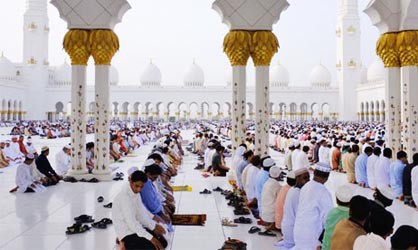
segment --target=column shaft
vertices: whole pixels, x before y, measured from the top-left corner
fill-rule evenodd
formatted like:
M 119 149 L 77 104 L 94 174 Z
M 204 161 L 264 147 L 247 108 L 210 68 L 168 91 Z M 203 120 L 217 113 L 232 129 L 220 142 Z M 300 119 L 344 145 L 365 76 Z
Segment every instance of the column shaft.
M 232 130 L 231 134 L 232 146 L 234 152 L 241 143 L 245 141 L 245 135 L 246 129 L 245 125 L 246 119 L 246 66 L 232 66 L 233 75 L 232 79 L 233 83 L 232 95 Z
M 400 74 L 400 68 L 396 67 L 387 68 L 387 77 L 385 83 L 385 94 L 387 114 L 386 117 L 386 135 L 385 133 L 386 141 L 386 147 L 391 148 L 394 153 L 401 150 L 401 97 Z
M 418 136 L 418 99 L 416 95 L 418 92 L 418 66 L 407 66 L 401 68 L 402 95 L 402 104 L 403 136 L 403 150 L 407 152 L 409 159 L 412 159 L 412 155 L 417 152 L 418 145 L 417 141 L 418 139 L 417 134 Z
M 110 86 L 109 78 L 110 70 L 110 65 L 95 65 L 95 77 L 96 81 L 95 88 L 95 97 L 96 107 L 95 114 L 96 118 L 95 127 L 95 168 L 93 172 L 94 174 L 103 176 L 107 174 L 110 179 L 109 156 L 109 147 L 110 143 L 109 136 L 109 131 L 110 127 L 109 120 L 110 117 L 108 112 L 110 104 L 110 98 L 109 94 Z
M 269 66 L 257 66 L 256 69 L 256 108 L 255 106 L 256 114 L 256 133 L 255 150 L 255 154 L 259 155 L 262 157 L 267 156 L 269 151 L 268 145 L 269 143 L 269 124 L 270 120 L 269 99 Z
M 79 175 L 87 173 L 86 162 L 86 114 L 85 110 L 86 106 L 86 66 L 82 65 L 72 65 L 72 76 L 71 99 L 71 144 L 72 148 L 71 155 L 71 163 L 72 167 L 68 175 Z

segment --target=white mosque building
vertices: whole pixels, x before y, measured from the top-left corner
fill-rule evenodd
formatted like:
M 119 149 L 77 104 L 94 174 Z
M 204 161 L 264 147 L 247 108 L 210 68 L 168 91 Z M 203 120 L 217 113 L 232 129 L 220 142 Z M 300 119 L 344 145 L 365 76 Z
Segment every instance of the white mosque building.
M 309 86 L 294 86 L 291 81 L 292 75 L 285 66 L 277 63 L 271 66 L 270 75 L 270 114 L 272 119 L 303 120 L 320 120 L 353 119 L 365 121 L 385 121 L 385 67 L 379 59 L 365 69 L 360 60 L 360 22 L 357 5 L 350 6 L 350 0 L 347 5 L 340 6 L 336 30 L 337 52 L 336 68 L 329 69 L 320 64 L 314 67 L 309 74 Z M 48 41 L 49 31 L 46 0 L 27 0 L 27 7 L 24 17 L 24 27 L 23 62 L 16 63 L 9 61 L 4 53 L 0 57 L 0 108 L 1 120 L 42 120 L 47 119 L 53 121 L 67 118 L 71 111 L 71 66 L 66 62 L 59 66 L 50 66 L 48 60 Z M 111 112 L 114 119 L 161 119 L 165 120 L 194 119 L 225 119 L 231 116 L 232 89 L 231 85 L 232 77 L 224 82 L 216 86 L 205 86 L 205 71 L 194 61 L 186 71 L 182 86 L 163 86 L 163 72 L 151 61 L 141 75 L 137 85 L 120 85 L 118 70 L 112 66 L 110 74 L 111 90 Z M 250 85 L 247 89 L 247 119 L 255 119 L 255 90 Z M 88 86 L 87 93 L 88 114 L 92 118 L 94 109 L 94 86 Z M 337 70 L 337 82 L 333 84 L 330 70 Z

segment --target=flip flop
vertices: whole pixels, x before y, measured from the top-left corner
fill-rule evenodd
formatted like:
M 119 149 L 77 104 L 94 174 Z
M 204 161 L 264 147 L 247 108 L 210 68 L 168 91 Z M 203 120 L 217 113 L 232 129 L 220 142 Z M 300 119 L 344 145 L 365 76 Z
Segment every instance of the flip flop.
M 112 208 L 112 204 L 113 205 L 111 201 L 110 203 L 109 203 L 105 205 L 103 205 L 103 207 L 108 208 Z
M 99 181 L 97 178 L 93 178 L 89 180 L 86 182 L 93 183 L 98 183 Z
M 98 202 L 100 203 L 104 201 L 104 198 L 101 196 L 100 195 L 97 199 L 97 203 Z
M 239 225 L 232 223 L 234 222 L 226 218 L 224 219 L 222 219 L 222 226 L 231 227 L 236 227 Z
M 250 228 L 248 232 L 248 233 L 253 234 L 261 231 L 261 229 L 259 227 L 255 226 L 254 226 Z
M 252 222 L 251 218 L 240 217 L 236 219 L 235 218 L 234 222 L 240 224 L 251 224 Z
M 265 236 L 269 236 L 276 237 L 277 235 L 271 231 L 269 230 L 267 230 L 263 232 L 258 232 L 259 235 Z
M 106 229 L 107 228 L 107 224 L 101 221 L 97 222 L 91 224 L 93 228 L 104 229 Z
M 77 217 L 74 218 L 74 220 L 78 223 L 89 223 L 94 222 L 94 218 L 93 220 L 92 216 L 87 215 L 83 214 L 84 215 L 81 215 Z
M 218 186 L 217 188 L 213 189 L 213 191 L 218 192 L 223 192 L 224 190 Z
M 99 221 L 102 222 L 106 224 L 107 225 L 113 224 L 113 221 L 111 219 L 107 218 L 103 218 L 103 219 Z
M 204 189 L 204 190 L 199 193 L 201 194 L 211 194 L 212 192 L 207 189 Z
M 91 229 L 90 228 L 90 227 L 86 225 L 82 225 L 77 223 L 70 227 L 67 227 L 67 231 L 65 233 L 69 235 L 72 234 L 78 234 L 83 233 Z

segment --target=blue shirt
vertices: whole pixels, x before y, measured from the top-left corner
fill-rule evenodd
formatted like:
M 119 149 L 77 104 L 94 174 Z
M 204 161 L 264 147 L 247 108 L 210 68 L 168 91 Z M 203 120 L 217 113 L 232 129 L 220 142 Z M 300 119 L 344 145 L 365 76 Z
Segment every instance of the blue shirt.
M 355 176 L 357 183 L 365 183 L 365 186 L 368 187 L 367 172 L 367 165 L 368 155 L 365 153 L 363 153 L 359 156 L 358 156 L 355 162 Z
M 394 189 L 396 196 L 397 197 L 403 194 L 403 175 L 404 169 L 406 165 L 399 160 L 395 160 L 397 161 L 392 162 L 390 166 L 390 184 L 393 189 Z
M 148 179 L 140 193 L 144 205 L 151 213 L 155 215 L 162 211 L 162 204 L 159 198 L 159 196 L 155 187 L 150 179 Z
M 269 173 L 263 169 L 257 173 L 256 179 L 255 192 L 255 196 L 257 200 L 259 210 L 261 216 L 261 205 L 262 189 L 265 183 L 269 178 Z

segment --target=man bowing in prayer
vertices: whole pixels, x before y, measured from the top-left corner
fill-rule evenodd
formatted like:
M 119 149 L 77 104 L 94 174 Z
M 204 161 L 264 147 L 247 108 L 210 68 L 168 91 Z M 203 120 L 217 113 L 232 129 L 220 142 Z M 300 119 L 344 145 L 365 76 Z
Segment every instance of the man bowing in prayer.
M 59 151 L 56 155 L 56 167 L 57 171 L 56 171 L 58 175 L 66 175 L 68 171 L 71 167 L 71 159 L 70 155 L 71 151 L 71 146 L 68 144 L 64 146 L 62 150 Z
M 299 250 L 316 249 L 321 243 L 319 240 L 322 233 L 325 227 L 328 212 L 333 208 L 333 201 L 330 193 L 324 184 L 328 179 L 331 171 L 330 167 L 326 164 L 318 163 L 314 171 L 314 178 L 302 188 L 300 192 L 299 203 L 295 221 L 294 230 L 295 249 Z

